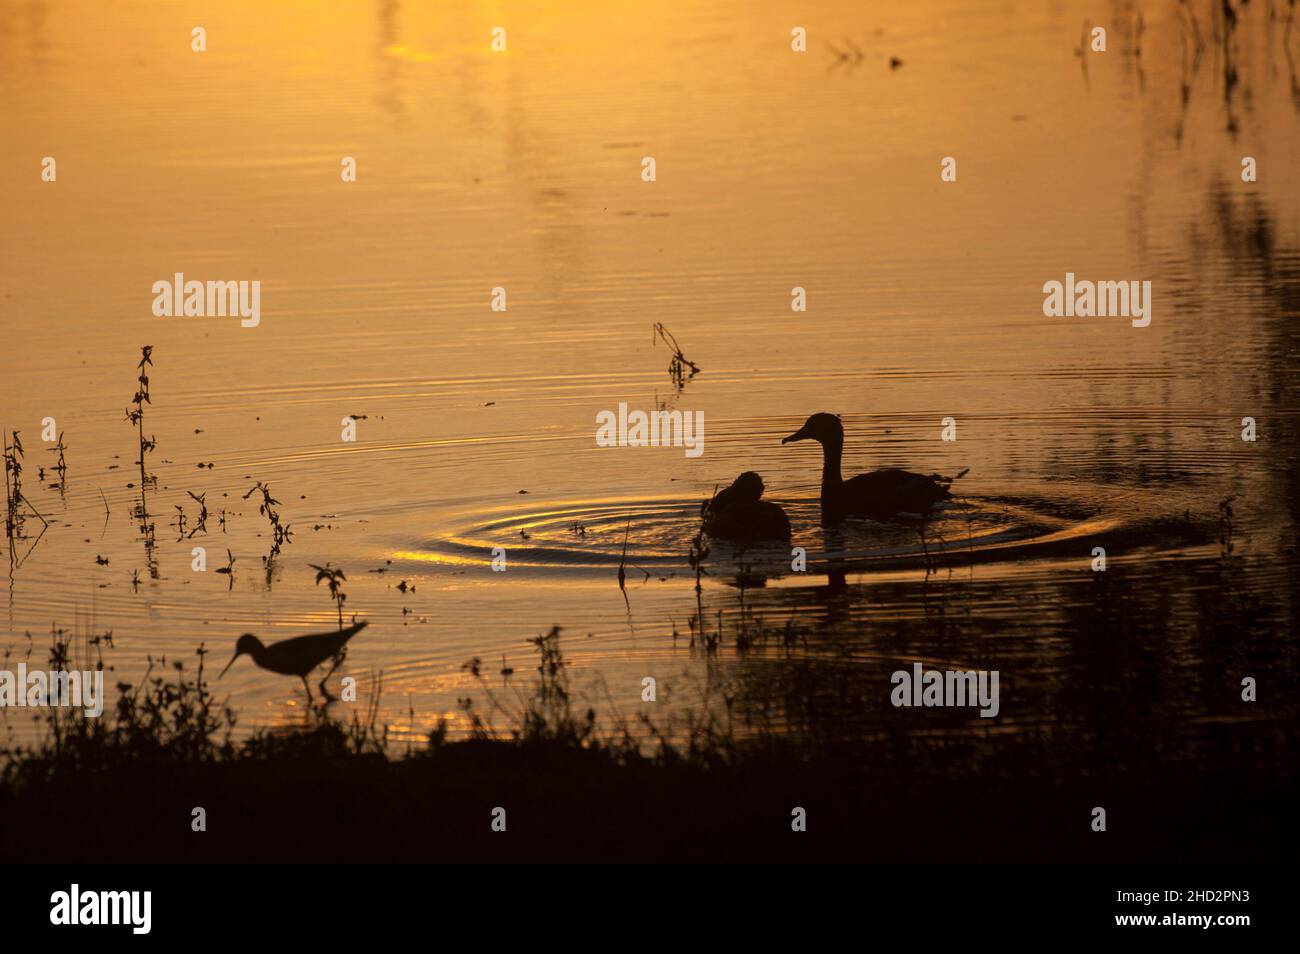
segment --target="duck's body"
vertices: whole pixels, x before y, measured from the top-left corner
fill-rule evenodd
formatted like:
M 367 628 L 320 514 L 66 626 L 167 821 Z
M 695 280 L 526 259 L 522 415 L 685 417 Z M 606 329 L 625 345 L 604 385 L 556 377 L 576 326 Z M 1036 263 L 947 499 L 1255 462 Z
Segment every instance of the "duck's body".
M 903 514 L 925 515 L 935 504 L 952 496 L 949 490 L 931 477 L 899 469 L 882 469 L 854 477 L 841 483 L 838 494 L 831 494 L 836 498 L 832 510 L 845 515 L 863 515 L 875 518 L 887 518 Z M 823 489 L 823 509 L 827 505 Z
M 817 440 L 823 447 L 823 470 L 821 486 L 822 527 L 837 526 L 845 517 L 858 516 L 886 519 L 909 514 L 924 516 L 938 503 L 951 497 L 948 479 L 891 468 L 858 475 L 846 481 L 841 476 L 843 429 L 841 422 L 833 414 L 813 414 L 799 431 L 783 439 L 782 443 L 808 439 Z
M 220 679 L 240 655 L 249 654 L 257 666 L 275 673 L 299 676 L 307 688 L 306 675 L 326 661 L 338 657 L 350 639 L 369 623 L 363 621 L 341 630 L 292 638 L 265 645 L 253 634 L 243 634 L 237 642 L 235 654 L 219 677 Z M 325 680 L 321 681 L 321 689 L 325 693 Z M 309 700 L 311 695 L 308 687 Z
M 706 531 L 715 538 L 747 543 L 765 540 L 789 540 L 791 536 L 790 522 L 783 509 L 777 504 L 760 499 L 764 489 L 762 481 L 757 473 L 745 472 L 729 487 L 719 492 L 704 506 L 704 522 Z
M 754 542 L 766 540 L 790 540 L 791 528 L 787 515 L 779 505 L 765 500 L 735 506 L 711 516 L 707 524 L 708 533 L 715 538 L 741 542 Z

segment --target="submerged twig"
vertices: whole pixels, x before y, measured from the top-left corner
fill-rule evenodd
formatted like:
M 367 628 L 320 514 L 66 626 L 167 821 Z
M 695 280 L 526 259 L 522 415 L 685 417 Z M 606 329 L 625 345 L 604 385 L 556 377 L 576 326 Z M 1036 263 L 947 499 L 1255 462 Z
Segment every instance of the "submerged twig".
M 655 336 L 652 340 L 656 342 L 661 341 L 672 351 L 672 355 L 668 370 L 675 387 L 679 391 L 700 370 L 699 366 L 685 356 L 681 348 L 675 338 L 661 322 L 656 322 L 653 327 Z
M 101 488 L 97 488 L 105 509 L 105 521 L 101 533 L 101 540 L 106 532 L 111 512 L 106 498 Z

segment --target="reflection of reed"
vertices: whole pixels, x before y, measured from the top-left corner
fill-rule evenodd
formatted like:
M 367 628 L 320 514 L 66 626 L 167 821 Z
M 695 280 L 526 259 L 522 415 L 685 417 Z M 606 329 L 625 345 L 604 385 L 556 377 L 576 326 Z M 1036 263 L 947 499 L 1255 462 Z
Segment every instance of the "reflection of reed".
M 1215 149 L 1238 138 L 1258 144 L 1276 137 L 1274 117 L 1266 111 L 1268 85 L 1286 66 L 1291 108 L 1300 109 L 1292 55 L 1281 28 L 1284 15 L 1270 8 L 1213 1 L 1206 6 L 1179 0 L 1174 23 L 1182 53 L 1176 102 L 1162 102 L 1159 83 L 1145 99 L 1152 115 L 1144 164 L 1155 170 L 1132 190 L 1134 244 L 1146 260 L 1174 263 L 1162 280 L 1181 317 L 1179 335 L 1183 348 L 1205 354 L 1231 354 L 1241 342 L 1242 327 L 1251 338 L 1248 374 L 1238 365 L 1225 377 L 1222 361 L 1205 365 L 1198 386 L 1218 393 L 1220 406 L 1271 414 L 1272 436 L 1282 446 L 1296 446 L 1291 415 L 1270 413 L 1272 409 L 1293 406 L 1297 400 L 1288 358 L 1297 348 L 1286 318 L 1297 311 L 1299 249 L 1283 240 L 1293 225 L 1263 186 L 1243 184 L 1221 167 Z M 1140 414 L 1147 422 L 1139 429 L 1120 425 L 1121 416 L 1096 429 L 1089 455 L 1072 454 L 1062 434 L 1044 432 L 1048 458 L 1057 464 L 1068 459 L 1078 477 L 1099 483 L 1137 479 L 1154 484 L 1191 484 L 1205 475 L 1204 458 L 1191 456 L 1188 445 L 1198 441 L 1219 453 L 1225 420 L 1220 408 L 1202 408 L 1187 391 L 1170 384 L 1143 402 L 1150 414 L 1130 406 L 1122 412 L 1130 425 Z M 1170 125 L 1184 161 L 1197 161 L 1196 176 L 1207 181 L 1198 203 L 1193 192 L 1171 230 L 1168 218 L 1153 211 L 1164 175 Z M 1249 497 L 1259 503 L 1258 494 L 1296 506 L 1293 468 L 1261 468 L 1253 473 L 1267 481 L 1276 475 L 1291 487 L 1253 487 Z M 1205 272 L 1233 276 L 1232 289 L 1216 299 L 1207 294 Z M 1213 123 L 1213 133 L 1193 155 L 1186 152 L 1187 130 Z M 1148 250 L 1172 238 L 1174 246 L 1157 253 Z
M 377 98 L 378 104 L 393 116 L 402 116 L 406 111 L 399 92 L 399 62 L 384 52 L 396 45 L 398 36 L 397 19 L 402 5 L 396 0 L 380 0 L 377 7 L 378 35 L 376 55 L 381 67 L 381 91 Z
M 1207 50 L 1213 55 L 1217 86 L 1225 111 L 1225 131 L 1235 136 L 1240 128 L 1239 103 L 1248 110 L 1255 99 L 1250 88 L 1242 88 L 1242 76 L 1239 32 L 1252 22 L 1265 33 L 1263 44 L 1271 56 L 1276 55 L 1275 26 L 1279 14 L 1269 4 L 1265 20 L 1246 20 L 1251 9 L 1243 4 L 1239 13 L 1229 0 L 1210 0 L 1207 30 L 1203 32 L 1193 4 L 1186 0 L 1180 0 L 1177 7 L 1180 45 L 1182 53 L 1180 91 L 1183 112 L 1175 136 L 1180 142 L 1202 59 Z M 1300 113 L 1300 90 L 1291 45 L 1291 30 L 1295 9 L 1294 0 L 1288 0 L 1286 17 L 1280 39 L 1281 57 L 1286 66 L 1293 109 Z
M 64 442 L 64 431 L 59 431 L 55 446 L 48 449 L 48 453 L 54 453 L 58 455 L 56 463 L 52 469 L 58 476 L 58 481 L 50 485 L 51 489 L 56 489 L 62 498 L 66 493 L 66 482 L 67 466 L 65 454 L 67 448 Z M 41 474 L 44 475 L 44 468 L 41 468 Z
M 134 504 L 132 511 L 132 518 L 137 521 L 139 531 L 143 539 L 147 566 L 151 578 L 156 580 L 160 577 L 156 554 L 155 525 L 148 511 L 145 492 L 142 486 L 140 493 L 140 500 Z

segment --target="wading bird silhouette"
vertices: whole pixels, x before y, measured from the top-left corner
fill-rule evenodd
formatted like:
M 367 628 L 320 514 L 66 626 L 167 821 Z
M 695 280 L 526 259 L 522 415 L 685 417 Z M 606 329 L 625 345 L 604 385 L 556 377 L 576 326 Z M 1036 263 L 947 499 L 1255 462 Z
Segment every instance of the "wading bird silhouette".
M 342 662 L 346 644 L 352 637 L 368 625 L 365 620 L 346 628 L 327 633 L 301 636 L 264 645 L 257 636 L 247 633 L 239 637 L 233 657 L 218 677 L 219 680 L 241 655 L 250 655 L 257 666 L 275 673 L 298 676 L 302 680 L 310 706 L 313 701 L 306 675 L 327 660 L 332 660 L 333 664 L 320 683 L 320 690 L 327 700 L 332 698 L 326 687 L 326 681 Z
M 835 527 L 847 516 L 866 516 L 878 519 L 886 519 L 904 514 L 912 514 L 924 517 L 935 504 L 952 496 L 948 488 L 952 481 L 964 475 L 965 470 L 950 479 L 936 474 L 928 476 L 899 469 L 884 469 L 856 476 L 846 481 L 840 476 L 844 436 L 843 426 L 838 417 L 827 412 L 811 415 L 800 430 L 784 438 L 782 443 L 811 439 L 821 443 L 824 457 L 821 487 L 822 527 Z

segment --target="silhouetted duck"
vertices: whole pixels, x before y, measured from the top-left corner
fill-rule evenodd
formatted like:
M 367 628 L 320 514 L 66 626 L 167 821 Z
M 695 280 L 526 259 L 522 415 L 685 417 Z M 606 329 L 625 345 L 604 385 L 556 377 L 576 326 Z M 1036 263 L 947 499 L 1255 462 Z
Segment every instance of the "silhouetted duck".
M 822 527 L 837 526 L 845 516 L 868 516 L 879 520 L 903 514 L 925 515 L 936 503 L 951 497 L 948 487 L 952 479 L 935 475 L 927 476 L 898 469 L 884 469 L 856 476 L 846 481 L 841 478 L 841 464 L 844 436 L 842 423 L 837 416 L 827 413 L 816 413 L 811 416 L 799 431 L 783 439 L 782 443 L 811 439 L 821 442 L 824 458 L 821 488 Z
M 763 540 L 789 540 L 791 536 L 790 522 L 783 509 L 773 502 L 760 500 L 765 486 L 756 472 L 744 472 L 730 486 L 718 492 L 704 506 L 704 524 L 706 532 L 712 537 L 739 542 L 751 542 Z

